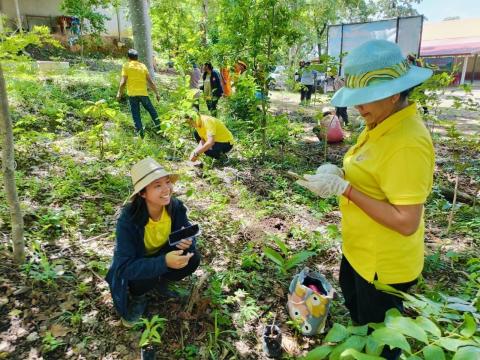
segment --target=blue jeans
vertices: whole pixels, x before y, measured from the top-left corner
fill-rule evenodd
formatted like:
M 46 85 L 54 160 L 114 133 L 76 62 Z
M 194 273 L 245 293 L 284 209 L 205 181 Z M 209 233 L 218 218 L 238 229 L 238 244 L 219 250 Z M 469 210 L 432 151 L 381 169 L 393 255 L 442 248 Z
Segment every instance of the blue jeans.
M 128 98 L 132 115 L 134 121 L 135 127 L 137 132 L 143 132 L 143 127 L 141 119 L 140 108 L 140 102 L 150 115 L 156 127 L 160 125 L 158 118 L 158 114 L 151 102 L 149 96 L 129 96 Z

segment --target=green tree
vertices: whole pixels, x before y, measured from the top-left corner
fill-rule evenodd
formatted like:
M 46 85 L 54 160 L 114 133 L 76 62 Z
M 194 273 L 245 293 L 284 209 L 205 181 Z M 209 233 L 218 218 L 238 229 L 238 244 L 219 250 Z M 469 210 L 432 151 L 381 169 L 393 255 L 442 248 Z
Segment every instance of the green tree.
M 373 3 L 372 2 L 372 7 L 379 19 L 385 18 L 400 17 L 418 15 L 418 11 L 412 6 L 415 4 L 419 4 L 423 0 L 379 0 Z
M 185 65 L 188 59 L 199 59 L 202 55 L 202 33 L 200 28 L 202 16 L 201 5 L 198 0 L 187 0 L 183 1 L 169 0 L 153 0 L 152 5 L 150 9 L 152 22 L 152 37 L 156 46 L 160 51 L 165 52 L 168 56 L 176 58 Z
M 107 16 L 99 13 L 97 8 L 105 8 L 110 5 L 110 0 L 63 0 L 60 6 L 61 10 L 70 16 L 76 16 L 79 20 L 79 32 L 78 36 L 81 49 L 81 55 L 83 58 L 84 48 L 84 34 L 89 34 L 98 35 L 103 31 L 105 31 L 105 20 L 109 19 Z
M 251 65 L 256 81 L 261 93 L 262 115 L 260 125 L 264 145 L 266 141 L 266 132 L 268 103 L 266 98 L 269 84 L 268 74 L 276 64 L 286 46 L 291 46 L 301 36 L 294 24 L 294 20 L 298 13 L 298 7 L 294 6 L 296 2 L 285 0 L 241 0 L 234 2 L 227 0 L 221 0 L 217 5 L 217 15 L 215 24 L 209 25 L 208 37 L 213 49 L 213 54 L 222 61 L 234 60 L 240 58 L 247 60 Z
M 322 54 L 322 50 L 323 46 L 326 41 L 326 36 L 328 25 L 335 24 L 344 21 L 348 21 L 348 18 L 357 17 L 363 20 L 374 10 L 367 11 L 367 6 L 364 0 L 305 0 L 302 2 L 298 2 L 297 5 L 299 7 L 300 15 L 295 22 L 295 26 L 301 30 L 302 36 L 301 40 L 293 50 L 296 55 L 305 55 L 302 51 L 310 53 L 313 46 L 316 46 L 318 54 Z
M 14 141 L 12 127 L 12 122 L 10 117 L 6 84 L 5 85 L 4 74 L 1 64 L 2 60 L 13 60 L 20 61 L 28 59 L 21 53 L 27 46 L 32 44 L 37 45 L 44 43 L 49 43 L 55 46 L 60 46 L 57 42 L 53 40 L 49 34 L 49 29 L 46 27 L 34 27 L 31 32 L 27 33 L 22 32 L 14 35 L 8 35 L 9 29 L 0 34 L 0 130 L 2 149 L 2 169 L 3 173 L 5 194 L 10 210 L 12 226 L 12 240 L 14 260 L 18 263 L 23 263 L 25 259 L 24 226 L 23 217 L 18 196 L 15 179 Z
M 111 0 L 63 0 L 60 6 L 62 11 L 66 12 L 66 15 L 78 17 L 80 21 L 80 36 L 87 33 L 98 34 L 105 30 L 105 22 L 108 18 L 107 16 L 99 13 L 98 8 L 106 8 L 111 4 Z

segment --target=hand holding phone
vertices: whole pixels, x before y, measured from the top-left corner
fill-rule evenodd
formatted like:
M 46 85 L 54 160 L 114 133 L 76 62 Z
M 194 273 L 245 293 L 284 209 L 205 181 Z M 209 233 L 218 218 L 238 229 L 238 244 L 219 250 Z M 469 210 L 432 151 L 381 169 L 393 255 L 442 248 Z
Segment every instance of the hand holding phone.
M 169 235 L 169 244 L 170 246 L 174 246 L 180 243 L 182 240 L 190 238 L 199 235 L 200 231 L 198 224 L 195 224 L 181 229 L 173 232 Z
M 176 251 L 171 251 L 166 254 L 165 259 L 165 260 L 167 267 L 174 269 L 180 269 L 186 266 L 188 263 L 190 259 L 194 254 L 195 253 L 188 253 L 185 255 L 181 255 L 183 254 L 183 250 L 174 250 Z
M 186 238 L 188 239 L 183 239 L 178 243 L 175 245 L 178 249 L 185 250 L 189 249 L 191 246 L 193 242 L 193 239 L 191 238 Z

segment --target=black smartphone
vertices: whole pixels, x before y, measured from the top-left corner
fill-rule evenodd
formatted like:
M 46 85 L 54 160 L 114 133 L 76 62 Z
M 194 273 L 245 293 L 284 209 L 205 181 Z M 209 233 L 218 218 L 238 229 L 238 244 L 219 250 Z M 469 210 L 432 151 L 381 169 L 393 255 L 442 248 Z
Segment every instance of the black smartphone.
M 199 234 L 200 230 L 198 224 L 194 224 L 194 225 L 189 226 L 173 232 L 169 234 L 169 244 L 170 246 L 174 246 L 178 244 L 181 240 L 186 239 Z

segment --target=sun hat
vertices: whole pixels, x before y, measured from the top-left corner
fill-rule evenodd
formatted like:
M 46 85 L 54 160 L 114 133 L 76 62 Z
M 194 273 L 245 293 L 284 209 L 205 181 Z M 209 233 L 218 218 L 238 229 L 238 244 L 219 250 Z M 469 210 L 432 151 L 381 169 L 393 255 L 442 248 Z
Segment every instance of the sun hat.
M 177 181 L 179 177 L 178 175 L 166 171 L 164 167 L 150 157 L 148 157 L 134 164 L 131 170 L 131 176 L 134 189 L 133 193 L 128 197 L 131 198 L 143 189 L 152 182 L 162 177 L 169 176 L 172 183 Z
M 241 65 L 246 69 L 247 69 L 247 64 L 241 60 L 238 60 L 237 63 Z
M 338 90 L 334 95 L 331 101 L 332 105 L 339 107 L 345 107 L 368 103 L 383 99 L 418 85 L 430 78 L 433 73 L 431 69 L 419 67 L 409 64 L 398 45 L 394 43 L 384 40 L 371 40 L 359 46 L 351 51 L 345 58 L 344 64 L 345 78 L 345 86 Z

